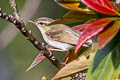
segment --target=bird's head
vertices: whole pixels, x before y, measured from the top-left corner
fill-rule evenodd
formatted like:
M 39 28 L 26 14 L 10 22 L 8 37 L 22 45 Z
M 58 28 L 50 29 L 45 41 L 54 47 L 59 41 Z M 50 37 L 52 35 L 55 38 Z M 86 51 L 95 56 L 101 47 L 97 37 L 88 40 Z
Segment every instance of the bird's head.
M 48 24 L 52 22 L 53 21 L 55 21 L 53 19 L 46 17 L 41 17 L 33 21 L 29 20 L 28 22 L 30 22 L 34 24 L 39 28 L 47 28 L 49 26 L 45 26 Z

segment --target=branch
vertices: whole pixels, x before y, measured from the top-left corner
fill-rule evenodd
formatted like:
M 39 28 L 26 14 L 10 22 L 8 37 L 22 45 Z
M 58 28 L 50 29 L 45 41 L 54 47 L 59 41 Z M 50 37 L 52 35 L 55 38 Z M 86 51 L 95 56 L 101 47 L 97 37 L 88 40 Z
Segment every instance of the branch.
M 0 32 L 0 39 L 1 37 L 0 42 L 1 46 L 0 50 L 3 50 L 9 45 L 19 32 L 19 31 L 13 28 L 16 28 L 12 26 L 14 25 L 10 24 L 5 28 L 3 28 L 5 29 Z M 38 8 L 41 3 L 41 0 L 27 0 L 24 5 L 23 10 L 22 8 L 21 12 L 19 12 L 21 15 L 22 19 L 24 22 L 25 23 L 26 23 L 28 19 L 32 18 L 35 13 L 36 12 Z M 32 3 L 32 7 L 31 5 Z
M 26 28 L 24 23 L 20 18 L 18 14 L 18 11 L 15 11 L 16 10 L 18 9 L 16 7 L 18 6 L 14 6 L 17 4 L 13 5 L 12 5 L 13 3 L 10 5 L 15 8 L 13 8 L 14 10 L 15 12 L 13 13 L 17 16 L 13 17 L 13 16 L 2 12 L 1 7 L 0 9 L 0 17 L 12 23 L 16 26 L 16 29 L 17 27 L 20 31 L 26 38 L 28 40 L 42 53 L 43 53 L 43 55 L 51 61 L 51 63 L 55 65 L 56 67 L 61 68 L 63 66 L 54 56 L 50 54 L 48 50 L 47 51 L 46 47 L 39 43 L 39 42 L 31 33 L 31 31 L 28 31 Z M 16 2 L 14 0 L 12 1 Z M 16 17 L 18 18 L 15 18 Z

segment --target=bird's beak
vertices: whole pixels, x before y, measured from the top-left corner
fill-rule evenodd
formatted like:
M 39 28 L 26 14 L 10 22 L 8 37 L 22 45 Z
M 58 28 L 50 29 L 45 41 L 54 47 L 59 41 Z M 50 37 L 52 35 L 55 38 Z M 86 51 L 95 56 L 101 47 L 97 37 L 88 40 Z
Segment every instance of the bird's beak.
M 35 22 L 30 20 L 27 21 L 34 24 L 35 24 Z

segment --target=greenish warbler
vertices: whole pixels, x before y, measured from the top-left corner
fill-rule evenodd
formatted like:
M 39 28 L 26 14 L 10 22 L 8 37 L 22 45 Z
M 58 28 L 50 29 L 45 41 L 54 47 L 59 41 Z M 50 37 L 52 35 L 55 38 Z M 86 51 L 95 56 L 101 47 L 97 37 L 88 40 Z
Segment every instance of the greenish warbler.
M 47 44 L 51 46 L 58 51 L 67 51 L 73 48 L 74 48 L 77 43 L 81 33 L 82 32 L 76 31 L 67 26 L 63 24 L 47 25 L 55 20 L 53 20 L 53 19 L 45 17 L 41 17 L 33 21 L 28 21 L 36 25 L 37 27 L 40 31 L 43 37 L 43 38 Z M 91 42 L 87 42 L 82 46 L 85 47 L 89 47 L 91 46 Z

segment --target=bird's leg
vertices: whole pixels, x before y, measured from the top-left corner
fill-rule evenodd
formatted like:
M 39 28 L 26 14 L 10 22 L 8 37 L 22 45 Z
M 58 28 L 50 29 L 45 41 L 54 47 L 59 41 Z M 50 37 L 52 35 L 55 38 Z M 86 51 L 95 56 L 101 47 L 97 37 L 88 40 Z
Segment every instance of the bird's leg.
M 49 45 L 46 46 L 46 48 L 50 51 L 48 52 L 52 52 L 52 53 L 57 51 L 61 52 L 65 52 L 67 50 L 65 50 L 54 48 Z

